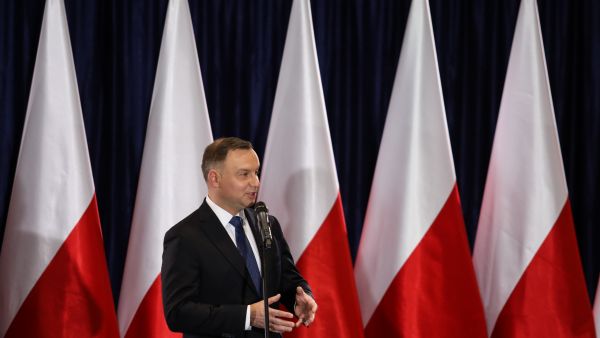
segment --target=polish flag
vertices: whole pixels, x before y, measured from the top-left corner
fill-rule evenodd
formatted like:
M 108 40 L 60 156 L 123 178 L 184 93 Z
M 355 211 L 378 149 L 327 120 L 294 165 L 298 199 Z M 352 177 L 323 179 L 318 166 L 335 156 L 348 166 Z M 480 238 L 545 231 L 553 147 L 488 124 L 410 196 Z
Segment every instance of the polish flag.
M 0 337 L 119 337 L 118 329 L 106 262 L 84 126 L 63 0 L 47 0 L 45 9 L 27 110 L 0 259 Z
M 597 286 L 593 312 L 594 310 L 594 315 L 596 331 L 596 336 L 600 338 L 600 282 L 599 280 L 598 288 Z
M 461 210 L 442 94 L 428 0 L 413 0 L 411 6 L 374 176 L 362 235 L 355 266 L 355 273 L 366 337 L 486 337 L 485 322 Z
M 265 153 L 259 197 L 269 206 L 270 211 L 279 220 L 293 256 L 301 273 L 313 287 L 314 295 L 319 307 L 315 321 L 309 328 L 302 327 L 295 330 L 287 337 L 363 337 L 358 300 L 355 286 L 342 206 L 319 71 L 309 0 L 294 0 L 292 7 L 284 52 Z
M 575 235 L 549 85 L 536 0 L 522 0 L 520 6 L 496 129 L 473 255 L 474 264 L 486 313 L 488 334 L 493 338 L 508 337 L 595 337 L 594 325 L 590 302 L 587 294 Z
M 166 231 L 200 206 L 207 191 L 202 174 L 201 163 L 205 147 L 212 142 L 212 136 L 189 7 L 187 0 L 170 0 L 167 12 L 149 117 L 133 218 L 118 309 L 118 315 L 121 336 L 126 338 L 145 337 L 167 337 L 182 336 L 169 331 L 164 317 L 160 275 L 163 238 Z

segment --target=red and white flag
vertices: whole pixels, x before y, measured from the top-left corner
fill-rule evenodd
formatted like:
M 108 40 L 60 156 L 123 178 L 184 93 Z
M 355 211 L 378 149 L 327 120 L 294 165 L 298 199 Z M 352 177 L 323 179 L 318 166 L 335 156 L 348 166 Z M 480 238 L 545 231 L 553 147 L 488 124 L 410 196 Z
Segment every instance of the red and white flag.
M 123 337 L 168 337 L 177 335 L 168 329 L 163 312 L 160 272 L 161 267 L 163 238 L 166 231 L 200 206 L 207 191 L 201 168 L 202 156 L 205 148 L 212 140 L 212 136 L 189 7 L 187 0 L 169 0 L 148 123 L 134 212 L 118 309 L 120 332 Z
M 341 200 L 319 71 L 309 0 L 294 0 L 292 7 L 286 41 L 265 153 L 259 198 L 264 199 L 272 214 L 278 218 L 292 253 L 302 274 L 312 286 L 315 298 L 319 307 L 315 321 L 309 328 L 300 327 L 286 337 L 363 337 L 358 300 L 356 292 Z
M 600 338 L 600 288 L 597 287 L 593 311 L 594 311 L 594 316 L 596 331 L 596 336 Z M 600 285 L 600 280 L 598 285 L 599 287 Z
M 575 234 L 547 73 L 536 0 L 522 0 L 517 20 L 496 129 L 476 238 L 473 259 L 486 313 L 488 334 L 493 338 L 508 337 L 595 337 L 594 325 L 590 303 L 586 290 Z
M 442 94 L 428 0 L 412 0 L 402 48 L 371 189 L 370 197 L 355 267 L 355 273 L 366 337 L 486 337 L 484 314 L 473 267 L 461 210 Z
M 597 286 L 596 292 L 594 306 L 593 310 L 596 330 L 596 336 L 600 338 L 600 288 L 598 287 Z M 598 285 L 599 287 L 600 285 L 600 280 Z
M 118 329 L 106 262 L 82 114 L 63 0 L 47 0 L 45 9 L 27 110 L 0 259 L 0 337 L 119 337 Z

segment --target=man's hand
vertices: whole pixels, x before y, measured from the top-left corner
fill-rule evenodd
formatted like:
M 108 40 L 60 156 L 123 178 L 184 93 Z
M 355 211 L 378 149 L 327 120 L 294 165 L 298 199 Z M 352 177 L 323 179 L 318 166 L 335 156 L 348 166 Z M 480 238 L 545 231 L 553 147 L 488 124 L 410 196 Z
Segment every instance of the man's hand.
M 302 287 L 298 286 L 296 292 L 294 311 L 299 320 L 295 323 L 294 327 L 298 327 L 302 324 L 308 327 L 314 320 L 317 309 L 317 305 L 315 301 L 312 297 L 305 293 Z
M 286 318 L 290 319 L 293 318 L 293 314 L 285 311 L 269 308 L 269 331 L 277 332 L 278 333 L 291 332 L 294 327 L 294 322 L 289 320 L 283 319 L 281 318 Z M 251 326 L 265 329 L 265 322 L 264 305 L 263 301 L 261 301 L 250 305 L 250 320 Z M 270 305 L 276 302 L 280 299 L 281 295 L 279 294 L 273 296 L 268 299 L 268 304 Z

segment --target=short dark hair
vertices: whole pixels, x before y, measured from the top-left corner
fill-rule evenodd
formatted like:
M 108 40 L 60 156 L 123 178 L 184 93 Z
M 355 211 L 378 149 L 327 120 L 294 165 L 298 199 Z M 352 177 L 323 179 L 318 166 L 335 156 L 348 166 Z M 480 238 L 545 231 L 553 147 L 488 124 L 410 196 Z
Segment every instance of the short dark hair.
M 225 161 L 227 154 L 231 151 L 240 149 L 249 150 L 253 149 L 252 144 L 248 141 L 235 137 L 224 137 L 216 140 L 205 148 L 202 161 L 202 169 L 203 175 L 206 181 L 208 180 L 208 172 L 221 163 Z

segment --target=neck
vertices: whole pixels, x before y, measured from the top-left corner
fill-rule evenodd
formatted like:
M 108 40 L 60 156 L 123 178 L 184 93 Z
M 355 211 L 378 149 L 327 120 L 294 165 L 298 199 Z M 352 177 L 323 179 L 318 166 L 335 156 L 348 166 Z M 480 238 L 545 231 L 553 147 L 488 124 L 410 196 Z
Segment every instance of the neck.
M 238 215 L 241 211 L 241 209 L 235 208 L 233 208 L 227 205 L 218 197 L 218 195 L 213 192 L 208 191 L 208 196 L 215 204 L 229 213 L 233 216 L 234 216 Z

